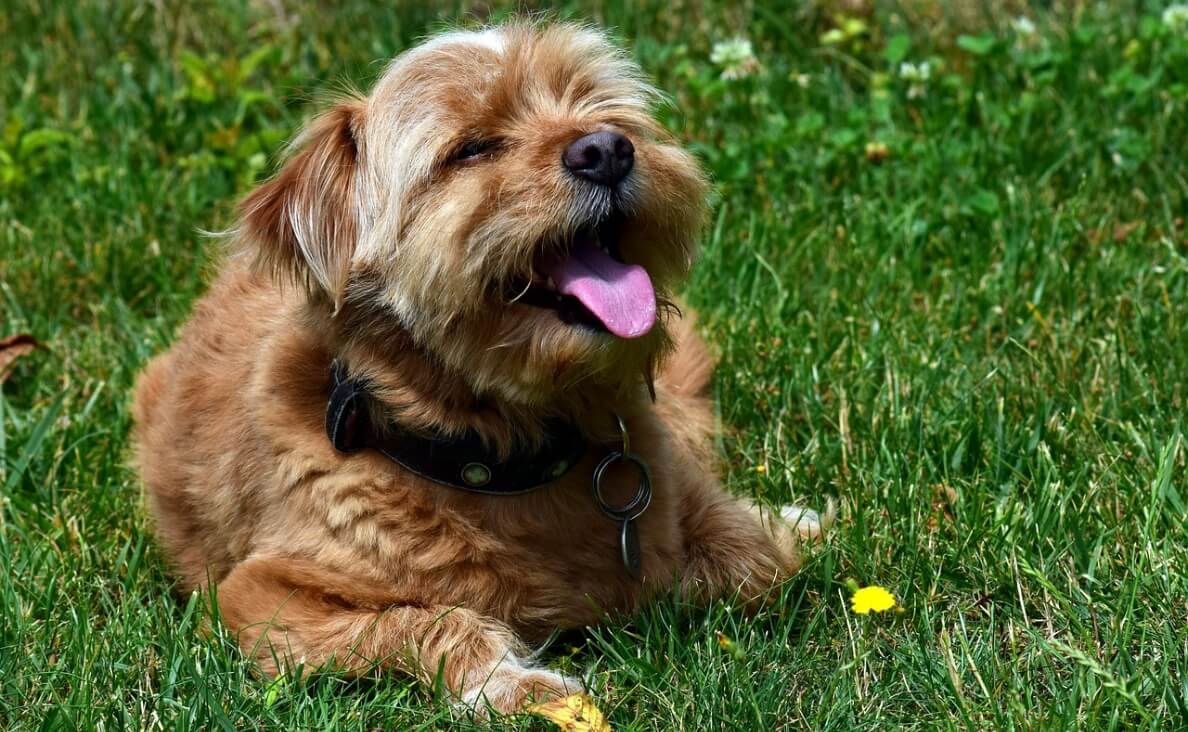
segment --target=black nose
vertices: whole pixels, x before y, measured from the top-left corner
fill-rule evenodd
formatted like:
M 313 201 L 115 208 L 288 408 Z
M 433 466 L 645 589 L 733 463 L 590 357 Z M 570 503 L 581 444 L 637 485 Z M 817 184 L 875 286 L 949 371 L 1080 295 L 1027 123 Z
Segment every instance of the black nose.
M 583 136 L 568 146 L 564 152 L 562 158 L 565 167 L 576 175 L 606 186 L 614 186 L 623 180 L 632 169 L 634 161 L 634 146 L 626 136 L 610 131 L 601 131 Z

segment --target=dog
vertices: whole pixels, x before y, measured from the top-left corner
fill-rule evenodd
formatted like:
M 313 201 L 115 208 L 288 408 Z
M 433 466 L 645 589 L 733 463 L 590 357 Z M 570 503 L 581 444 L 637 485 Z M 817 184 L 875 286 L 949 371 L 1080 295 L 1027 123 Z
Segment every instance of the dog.
M 725 492 L 715 476 L 714 417 L 707 393 L 714 361 L 673 294 L 689 272 L 706 214 L 707 181 L 696 162 L 651 115 L 660 96 L 632 61 L 596 30 L 578 24 L 522 22 L 437 36 L 395 58 L 368 95 L 347 95 L 305 127 L 278 173 L 243 199 L 220 271 L 171 350 L 149 362 L 134 397 L 134 456 L 158 539 L 185 588 L 213 592 L 221 620 L 266 675 L 301 664 L 358 675 L 387 669 L 445 686 L 459 705 L 504 712 L 581 690 L 581 682 L 534 664 L 531 649 L 558 630 L 586 626 L 674 590 L 697 602 L 729 595 L 757 605 L 800 567 L 799 546 L 821 534 L 830 517 L 792 507 L 770 513 Z

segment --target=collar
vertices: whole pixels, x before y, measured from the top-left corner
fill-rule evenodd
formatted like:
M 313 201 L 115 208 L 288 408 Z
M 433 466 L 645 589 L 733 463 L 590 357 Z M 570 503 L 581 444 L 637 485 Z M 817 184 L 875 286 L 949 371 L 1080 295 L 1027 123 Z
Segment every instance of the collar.
M 374 449 L 414 474 L 440 484 L 472 492 L 497 495 L 512 495 L 524 493 L 564 476 L 585 454 L 588 444 L 572 422 L 558 420 L 547 423 L 545 443 L 534 452 L 519 452 L 503 460 L 484 444 L 477 433 L 470 431 L 458 438 L 418 434 L 389 425 L 387 430 L 376 429 L 371 423 L 368 402 L 371 398 L 366 381 L 348 379 L 345 366 L 335 359 L 330 366 L 334 385 L 326 409 L 326 432 L 331 443 L 338 452 L 351 453 L 364 449 Z

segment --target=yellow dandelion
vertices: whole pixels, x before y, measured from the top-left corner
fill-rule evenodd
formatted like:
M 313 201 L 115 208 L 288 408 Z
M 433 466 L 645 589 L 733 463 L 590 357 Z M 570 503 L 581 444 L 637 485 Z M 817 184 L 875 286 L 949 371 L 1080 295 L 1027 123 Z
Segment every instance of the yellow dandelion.
M 574 694 L 567 697 L 548 702 L 529 706 L 527 711 L 545 718 L 567 732 L 613 732 L 609 723 L 590 697 L 584 694 Z
M 735 658 L 741 658 L 745 655 L 741 647 L 732 639 L 719 631 L 715 631 L 720 649 Z
M 874 164 L 879 164 L 888 158 L 890 154 L 890 149 L 886 144 L 880 141 L 872 141 L 867 143 L 864 150 L 867 161 Z
M 851 598 L 851 610 L 857 614 L 867 614 L 871 612 L 884 612 L 895 607 L 896 603 L 895 596 L 881 586 L 867 586 L 854 591 Z

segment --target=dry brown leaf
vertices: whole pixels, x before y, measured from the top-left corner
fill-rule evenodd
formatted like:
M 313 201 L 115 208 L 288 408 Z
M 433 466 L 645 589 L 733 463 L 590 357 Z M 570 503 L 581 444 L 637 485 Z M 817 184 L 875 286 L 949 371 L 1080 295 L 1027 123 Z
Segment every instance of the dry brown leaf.
M 1131 222 L 1114 224 L 1113 237 L 1116 243 L 1122 243 L 1141 225 L 1141 221 L 1133 221 Z
M 21 357 L 42 346 L 34 337 L 28 334 L 14 334 L 0 339 L 0 384 L 5 381 L 15 367 L 16 361 Z

